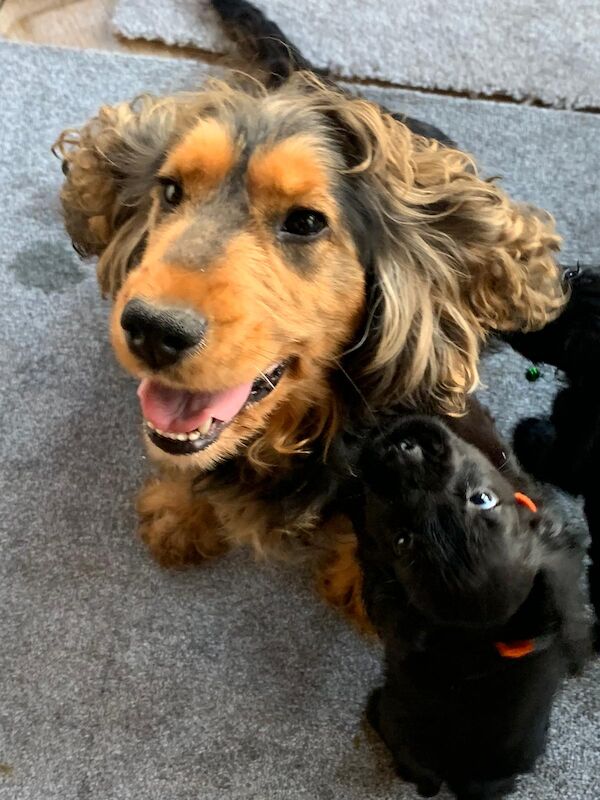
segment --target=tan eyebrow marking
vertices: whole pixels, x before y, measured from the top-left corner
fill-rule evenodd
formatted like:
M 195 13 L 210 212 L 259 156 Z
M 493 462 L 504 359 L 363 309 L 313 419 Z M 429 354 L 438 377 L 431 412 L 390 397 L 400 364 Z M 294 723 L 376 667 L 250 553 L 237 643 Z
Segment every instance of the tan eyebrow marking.
M 313 137 L 302 135 L 298 135 L 279 142 L 269 150 L 256 152 L 250 159 L 248 169 L 248 180 L 250 191 L 258 192 L 263 191 L 280 194 L 289 198 L 311 193 L 327 194 L 329 190 L 329 182 L 325 165 L 320 161 Z
M 221 182 L 234 165 L 236 160 L 236 151 L 230 133 L 224 125 L 215 119 L 206 119 L 200 121 L 183 139 L 170 154 L 161 170 L 161 174 L 180 178 L 185 183 L 200 184 L 204 186 L 214 186 Z

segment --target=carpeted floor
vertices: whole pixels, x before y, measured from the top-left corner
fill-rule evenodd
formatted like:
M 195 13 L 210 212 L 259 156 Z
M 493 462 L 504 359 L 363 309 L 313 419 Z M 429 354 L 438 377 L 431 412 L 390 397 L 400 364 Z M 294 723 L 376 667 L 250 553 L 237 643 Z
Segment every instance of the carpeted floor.
M 484 94 L 505 94 L 516 99 L 539 99 L 553 107 L 600 107 L 600 5 L 594 0 L 578 0 L 568 3 L 563 0 L 444 0 L 344 0 L 343 4 L 335 0 L 256 0 L 255 4 L 265 11 L 315 65 L 329 67 L 339 76 L 386 80 L 404 86 Z M 191 45 L 221 53 L 230 49 L 207 0 L 118 0 L 114 20 L 115 30 L 130 38 L 160 39 L 170 44 Z
M 145 470 L 134 384 L 114 365 L 106 335 L 107 307 L 99 300 L 92 266 L 79 263 L 62 231 L 57 196 L 62 174 L 48 148 L 61 128 L 83 122 L 99 105 L 147 91 L 194 87 L 203 72 L 196 64 L 0 44 L 0 121 L 2 200 L 0 219 L 0 411 L 4 426 L 0 455 L 0 800 L 408 800 L 415 795 L 393 778 L 385 752 L 360 724 L 364 699 L 379 675 L 379 653 L 313 597 L 309 577 L 300 571 L 256 565 L 242 553 L 186 574 L 172 574 L 156 568 L 133 537 L 131 498 Z M 418 114 L 437 123 L 480 156 L 490 172 L 503 172 L 507 186 L 523 199 L 547 205 L 560 217 L 569 260 L 600 261 L 600 190 L 595 173 L 600 147 L 600 117 L 379 91 L 373 94 L 392 108 Z M 554 715 L 550 747 L 536 774 L 523 780 L 514 800 L 596 800 L 600 795 L 600 666 L 597 662 L 584 677 L 567 685 Z M 524 362 L 503 352 L 486 366 L 487 398 L 506 430 L 520 414 L 547 406 L 554 383 L 550 372 L 534 385 L 523 380 Z

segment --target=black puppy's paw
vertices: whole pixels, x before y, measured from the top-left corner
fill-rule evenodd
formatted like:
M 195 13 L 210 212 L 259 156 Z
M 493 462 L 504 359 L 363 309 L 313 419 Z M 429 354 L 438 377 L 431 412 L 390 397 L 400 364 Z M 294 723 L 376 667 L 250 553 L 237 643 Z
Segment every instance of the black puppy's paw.
M 418 796 L 428 798 L 434 797 L 438 794 L 441 788 L 441 783 L 434 781 L 422 780 L 416 785 Z
M 521 420 L 516 427 L 513 436 L 513 448 L 518 459 L 523 468 L 533 476 L 541 480 L 549 480 L 549 473 L 552 459 L 550 458 L 556 439 L 556 431 L 552 422 L 547 418 L 530 417 Z
M 401 780 L 405 782 L 414 784 L 418 795 L 427 798 L 435 797 L 440 791 L 442 784 L 442 780 L 432 772 L 423 768 L 419 767 L 412 763 L 410 765 L 397 757 L 395 760 L 395 767 L 396 773 Z
M 378 733 L 380 732 L 379 717 L 379 704 L 382 691 L 381 687 L 378 688 L 373 690 L 368 699 L 366 709 L 366 718 L 371 727 Z

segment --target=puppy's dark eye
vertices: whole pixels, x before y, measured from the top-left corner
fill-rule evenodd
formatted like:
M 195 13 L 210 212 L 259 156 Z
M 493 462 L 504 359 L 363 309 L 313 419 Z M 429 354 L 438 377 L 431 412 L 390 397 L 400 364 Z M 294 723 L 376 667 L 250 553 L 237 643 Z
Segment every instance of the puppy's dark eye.
M 325 215 L 318 211 L 306 208 L 296 208 L 289 212 L 280 227 L 280 235 L 284 238 L 300 238 L 309 239 L 315 237 L 328 227 L 328 223 Z
M 480 510 L 489 510 L 497 506 L 499 501 L 498 497 L 490 490 L 478 490 L 470 495 L 468 498 L 468 503 Z
M 410 530 L 406 528 L 399 528 L 395 533 L 395 537 L 393 541 L 393 548 L 395 553 L 400 556 L 406 555 L 407 550 L 410 549 L 412 542 L 412 534 Z
M 174 179 L 168 178 L 160 178 L 161 190 L 161 195 L 164 202 L 167 206 L 174 207 L 178 206 L 181 202 L 183 198 L 183 190 L 181 184 Z

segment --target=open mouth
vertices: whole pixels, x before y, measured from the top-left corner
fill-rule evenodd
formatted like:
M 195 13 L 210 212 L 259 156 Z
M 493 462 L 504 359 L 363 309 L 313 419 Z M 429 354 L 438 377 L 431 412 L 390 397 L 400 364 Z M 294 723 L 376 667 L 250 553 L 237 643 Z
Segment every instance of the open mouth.
M 287 362 L 280 362 L 258 376 L 255 380 L 220 392 L 194 392 L 171 388 L 150 379 L 144 379 L 138 388 L 138 392 L 147 435 L 154 444 L 169 454 L 178 455 L 192 454 L 203 450 L 216 441 L 222 432 L 237 416 L 242 410 L 262 400 L 275 389 L 285 371 Z

